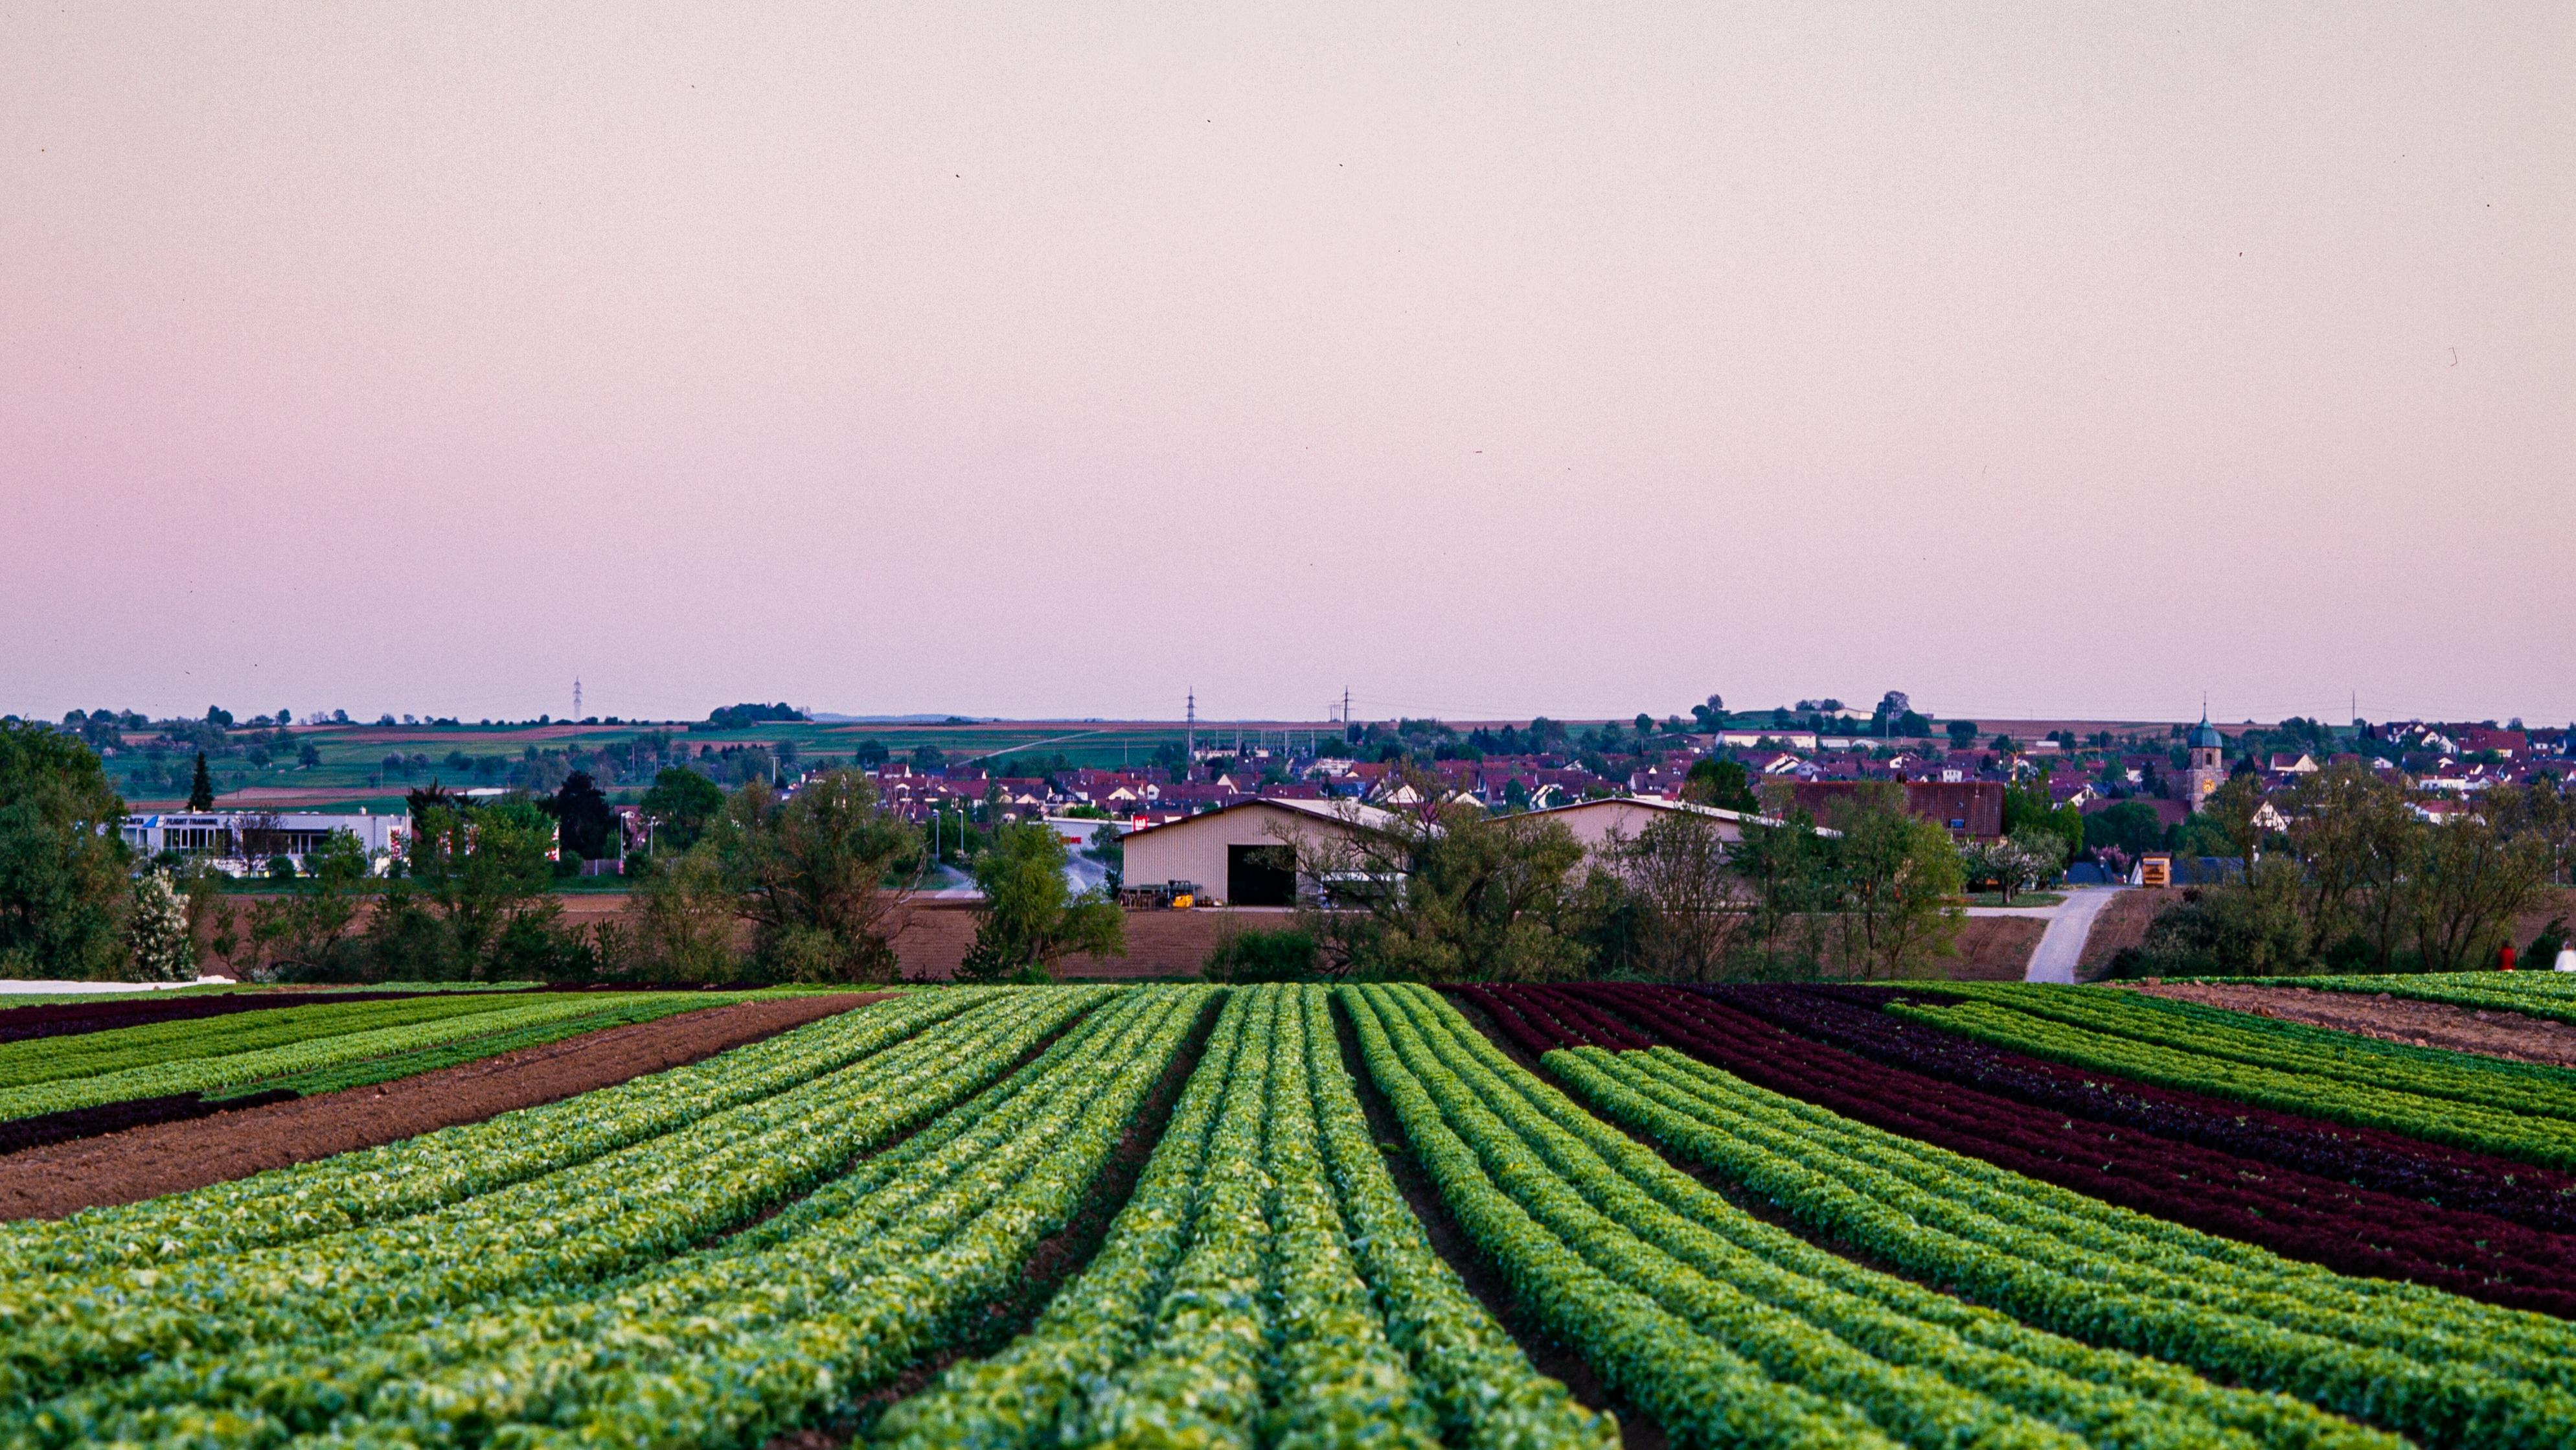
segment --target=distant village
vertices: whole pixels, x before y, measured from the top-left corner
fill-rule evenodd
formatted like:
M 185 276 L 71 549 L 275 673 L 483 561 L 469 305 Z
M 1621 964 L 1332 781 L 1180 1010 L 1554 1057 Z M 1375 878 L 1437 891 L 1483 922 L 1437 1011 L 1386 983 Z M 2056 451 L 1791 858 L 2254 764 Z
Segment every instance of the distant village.
M 701 723 L 649 728 L 614 744 L 585 745 L 583 726 L 641 726 L 628 720 L 541 722 L 567 739 L 521 757 L 393 751 L 366 775 L 368 784 L 411 789 L 436 779 L 465 799 L 551 793 L 576 771 L 612 788 L 678 765 L 731 785 L 758 776 L 789 792 L 821 768 L 857 768 L 873 781 L 887 809 L 915 822 L 1057 820 L 1077 845 L 1255 801 L 1355 804 L 1384 810 L 1467 803 L 1494 813 L 1553 810 L 1609 799 L 1684 802 L 1715 761 L 1741 772 L 1743 809 L 1823 818 L 1837 795 L 1875 782 L 1902 786 L 1907 809 L 1966 843 L 1997 840 L 2016 825 L 2013 808 L 2079 812 L 2086 822 L 2074 879 L 2133 879 L 2142 855 L 2225 856 L 2215 832 L 2195 832 L 2199 810 L 2228 778 L 2252 775 L 2268 795 L 2346 759 L 2401 787 L 2419 818 L 2443 823 L 2489 788 L 2569 774 L 2576 733 L 2509 721 L 2320 722 L 2296 717 L 2273 723 L 1981 722 L 1926 716 L 1893 690 L 1868 710 L 1821 698 L 1759 712 L 1729 712 L 1717 697 L 1661 720 L 1465 722 L 1410 719 L 1297 726 L 1190 723 L 1134 764 L 1084 765 L 1035 749 L 953 760 L 935 746 L 891 749 L 865 733 L 849 735 L 848 756 L 794 743 L 807 714 L 784 706 L 728 706 Z M 399 851 L 400 813 L 275 809 L 245 790 L 248 800 L 179 811 L 137 811 L 124 833 L 140 854 L 242 855 L 245 825 L 281 856 L 345 829 L 375 855 Z M 268 744 L 224 718 L 212 735 L 229 754 L 304 751 L 351 722 L 318 716 L 297 732 L 281 711 Z M 76 713 L 63 728 L 86 731 L 109 755 L 146 746 L 130 716 L 97 739 L 112 712 Z M 177 784 L 192 723 L 160 727 L 147 746 Z M 614 804 L 624 849 L 645 849 L 656 824 L 640 800 Z M 375 728 L 475 729 L 447 719 L 397 723 L 388 715 Z M 691 742 L 696 730 L 736 737 Z

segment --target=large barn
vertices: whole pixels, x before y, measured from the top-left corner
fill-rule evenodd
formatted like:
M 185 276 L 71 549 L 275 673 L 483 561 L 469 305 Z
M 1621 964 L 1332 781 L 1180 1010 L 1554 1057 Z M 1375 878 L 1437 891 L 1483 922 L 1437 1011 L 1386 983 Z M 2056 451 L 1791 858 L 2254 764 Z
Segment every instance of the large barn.
M 1383 826 L 1392 819 L 1384 810 L 1345 801 L 1256 799 L 1132 832 L 1124 838 L 1123 882 L 1130 888 L 1157 888 L 1185 882 L 1194 887 L 1201 904 L 1232 906 L 1291 906 L 1298 900 L 1301 875 L 1310 891 L 1316 854 L 1325 842 Z

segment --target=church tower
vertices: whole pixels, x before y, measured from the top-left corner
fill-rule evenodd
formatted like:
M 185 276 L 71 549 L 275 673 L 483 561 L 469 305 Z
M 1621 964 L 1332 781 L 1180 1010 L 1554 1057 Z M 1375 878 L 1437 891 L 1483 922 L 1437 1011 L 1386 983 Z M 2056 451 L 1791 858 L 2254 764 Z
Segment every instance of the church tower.
M 2209 722 L 2204 709 L 2203 717 L 2187 738 L 2188 766 L 2183 775 L 2184 790 L 2183 799 L 2193 811 L 2199 811 L 2227 777 L 2223 763 L 2223 738 Z

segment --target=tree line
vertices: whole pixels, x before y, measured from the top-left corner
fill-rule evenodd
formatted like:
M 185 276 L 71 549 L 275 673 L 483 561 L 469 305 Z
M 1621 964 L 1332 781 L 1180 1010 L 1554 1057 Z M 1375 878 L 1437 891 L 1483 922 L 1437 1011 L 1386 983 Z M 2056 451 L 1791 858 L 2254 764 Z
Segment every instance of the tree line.
M 2516 918 L 2539 907 L 2551 885 L 2567 881 L 2576 865 L 2576 794 L 2546 775 L 2528 787 L 2495 786 L 2473 798 L 2466 811 L 2436 824 L 2418 812 L 2401 787 L 2361 764 L 2338 762 L 2267 798 L 2252 776 L 2234 776 L 2213 795 L 2203 813 L 2236 862 L 2236 880 L 2196 890 L 2187 904 L 2159 915 L 2141 946 L 2124 951 L 2114 964 L 2115 976 L 2284 975 L 2318 972 L 2449 972 L 2494 968 L 2511 940 Z M 2541 967 L 2567 937 L 2564 922 L 2555 922 L 2531 945 Z

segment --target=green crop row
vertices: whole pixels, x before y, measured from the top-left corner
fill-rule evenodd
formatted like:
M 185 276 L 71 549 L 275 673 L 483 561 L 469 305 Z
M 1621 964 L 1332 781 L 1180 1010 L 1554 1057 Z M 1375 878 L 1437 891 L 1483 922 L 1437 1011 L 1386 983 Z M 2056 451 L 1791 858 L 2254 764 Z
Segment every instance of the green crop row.
M 854 1397 L 927 1354 L 973 1341 L 991 1304 L 1012 1290 L 1032 1249 L 1066 1222 L 1206 1001 L 1208 989 L 1150 992 L 1041 992 L 1053 1011 L 1100 1004 L 1033 1061 L 767 1219 L 601 1283 L 532 1285 L 435 1315 L 416 1312 L 357 1330 L 260 1341 L 204 1362 L 175 1361 L 47 1403 L 24 1422 L 24 1442 L 54 1446 L 108 1440 L 250 1446 L 287 1442 L 450 1445 L 748 1445 L 849 1408 Z M 1006 1047 L 945 1050 L 961 1071 Z
M 1098 1258 L 1023 1337 L 992 1358 L 958 1366 L 930 1391 L 893 1409 L 880 1436 L 896 1446 L 1032 1447 L 1043 1444 L 1609 1446 L 1616 1431 L 1540 1375 L 1438 1258 L 1386 1173 L 1339 1057 L 1323 989 L 1271 986 L 1235 993 L 1169 1128 Z
M 173 1059 L 87 1077 L 67 1078 L 0 1091 L 0 1118 L 15 1118 L 137 1098 L 191 1092 L 212 1092 L 594 1014 L 603 1009 L 599 998 L 569 994 L 526 994 L 488 1004 L 487 1010 L 419 1022 L 312 1037 L 276 1046 L 224 1055 Z M 646 995 L 633 1005 L 662 1005 L 673 1011 L 720 1005 L 740 999 L 726 994 L 670 993 Z
M 702 1062 L 476 1123 L 135 1204 L 89 1209 L 64 1220 L 0 1223 L 0 1286 L 42 1274 L 167 1264 L 198 1256 L 292 1243 L 440 1208 L 467 1198 L 573 1167 L 847 1068 L 996 996 L 990 989 L 969 989 L 879 1003 L 819 1021 Z
M 14 1089 L 65 1079 L 94 1077 L 173 1061 L 222 1056 L 284 1046 L 311 1039 L 474 1015 L 525 1005 L 531 993 L 478 993 L 345 1003 L 312 1004 L 42 1038 L 0 1044 L 0 1089 Z
M 2323 991 L 2377 995 L 2485 1010 L 2508 1010 L 2567 1023 L 2576 1023 L 2576 974 L 2559 974 L 2548 971 L 2524 971 L 2509 974 L 2497 972 L 2319 976 L 2294 979 L 2217 977 L 2193 980 L 2272 987 L 2293 986 Z
M 2342 1031 L 2130 991 L 2006 984 L 1964 984 L 1954 994 L 2102 1034 L 2250 1065 L 2534 1115 L 2576 1120 L 2576 1073 L 2561 1067 L 2408 1045 Z
M 1824 1233 L 1905 1273 L 2073 1339 L 2156 1357 L 2251 1387 L 2274 1390 L 2432 1444 L 2491 1447 L 2576 1443 L 2576 1327 L 2539 1315 L 2488 1306 L 2416 1286 L 2347 1277 L 2102 1203 L 1770 1093 L 1668 1050 L 1618 1054 L 1587 1048 L 1549 1054 L 1547 1062 L 1592 1109 Z
M 255 1343 L 361 1329 L 372 1323 L 497 1296 L 592 1282 L 655 1262 L 835 1177 L 854 1156 L 932 1118 L 987 1085 L 1017 1056 L 1097 1003 L 1100 994 L 1075 991 L 1002 997 L 855 1066 L 560 1172 L 481 1194 L 424 1215 L 353 1229 L 303 1243 L 191 1258 L 168 1264 L 35 1278 L 0 1289 L 0 1403 L 28 1393 L 53 1393 L 155 1359 L 218 1355 Z
M 1441 1002 L 1420 989 L 1378 988 L 1351 993 L 1369 1062 L 1450 1205 L 1513 1282 L 1516 1294 L 1608 1378 L 1688 1442 L 1709 1444 L 1899 1443 L 1913 1445 L 2386 1445 L 2393 1442 L 2282 1398 L 2220 1387 L 2172 1366 L 2062 1338 L 1838 1258 L 1749 1216 L 1513 1064 Z
M 435 1045 L 414 1051 L 361 1060 L 272 1079 L 240 1084 L 208 1097 L 218 1100 L 265 1091 L 284 1090 L 307 1096 L 387 1082 L 616 1027 L 635 1025 L 740 999 L 719 997 L 713 1004 L 695 993 L 686 997 L 658 995 L 640 1000 L 619 1000 L 618 1005 L 583 1016 L 561 1019 Z
M 2360 1126 L 2383 1128 L 2423 1139 L 2559 1168 L 2576 1168 L 2576 1123 L 2445 1096 L 2434 1096 L 2291 1067 L 2266 1066 L 2194 1050 L 2191 1026 L 2180 1026 L 2175 1044 L 2143 1040 L 2008 1006 L 1994 999 L 1975 998 L 1943 1007 L 1890 1003 L 1890 1013 L 1992 1044 L 2074 1066 Z

